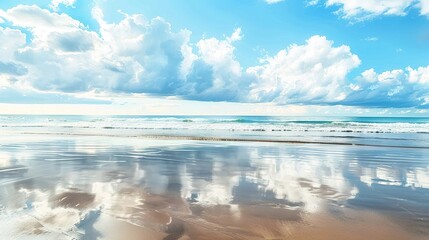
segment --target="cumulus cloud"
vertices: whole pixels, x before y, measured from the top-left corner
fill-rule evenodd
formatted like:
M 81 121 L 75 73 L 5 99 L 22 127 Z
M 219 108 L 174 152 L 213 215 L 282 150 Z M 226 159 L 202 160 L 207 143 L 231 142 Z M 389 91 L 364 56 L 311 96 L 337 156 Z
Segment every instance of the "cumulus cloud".
M 85 30 L 80 22 L 65 14 L 59 14 L 51 12 L 34 5 L 32 6 L 19 5 L 2 13 L 3 18 L 8 21 L 14 26 L 27 29 L 31 32 L 31 41 L 26 43 L 26 36 L 22 34 L 19 30 L 13 30 L 20 32 L 14 34 L 22 39 L 10 55 L 10 59 L 23 63 L 30 73 L 20 79 L 39 89 L 48 90 L 71 91 L 80 91 L 89 89 L 86 85 L 92 85 L 91 81 L 96 79 L 96 75 L 91 68 L 96 67 L 97 63 L 92 57 L 91 53 L 83 51 L 88 49 L 97 42 L 98 37 L 96 33 Z M 2 32 L 12 32 L 6 29 Z
M 22 45 L 6 47 L 16 51 L 9 57 L 28 66 L 29 75 L 20 79 L 41 90 L 68 92 L 83 92 L 98 89 L 105 91 L 152 94 L 157 95 L 174 95 L 189 99 L 206 100 L 236 100 L 242 70 L 239 63 L 235 60 L 233 43 L 242 39 L 241 29 L 237 29 L 224 39 L 209 38 L 200 40 L 196 45 L 196 54 L 189 42 L 191 32 L 187 30 L 172 31 L 170 24 L 162 18 L 146 19 L 141 15 L 125 15 L 124 19 L 117 23 L 109 23 L 105 21 L 102 11 L 98 8 L 93 9 L 93 16 L 100 25 L 99 34 L 85 29 L 81 23 L 65 14 L 58 14 L 36 6 L 19 5 L 2 13 L 2 17 L 15 26 L 28 29 L 32 34 L 31 42 L 22 47 L 25 41 L 14 41 Z M 2 29 L 2 34 L 16 34 L 19 30 Z
M 104 69 L 109 71 L 111 76 L 110 84 L 112 89 L 127 92 L 140 92 L 166 95 L 173 94 L 180 84 L 178 77 L 180 70 L 180 65 L 184 58 L 182 51 L 182 46 L 188 44 L 190 32 L 185 30 L 176 33 L 171 30 L 170 24 L 161 18 L 155 18 L 151 20 L 147 20 L 141 15 L 126 16 L 121 22 L 109 24 L 104 21 L 100 15 L 95 16 L 101 27 L 100 32 L 101 34 L 102 46 L 98 51 L 103 57 L 101 63 Z
M 187 78 L 189 83 L 196 84 L 197 88 L 194 94 L 202 96 L 204 98 L 208 97 L 212 99 L 233 101 L 238 100 L 240 94 L 238 91 L 244 90 L 245 86 L 245 82 L 242 78 L 242 69 L 239 62 L 235 59 L 233 43 L 242 39 L 241 28 L 237 28 L 230 36 L 223 40 L 221 40 L 214 38 L 202 39 L 197 44 L 198 52 L 198 56 L 190 73 Z M 210 87 L 205 90 L 201 89 L 201 83 Z M 209 82 L 203 79 L 213 79 Z
M 80 22 L 63 13 L 63 14 L 54 13 L 47 10 L 39 7 L 35 5 L 27 6 L 29 5 L 19 5 L 6 11 L 0 13 L 0 17 L 2 17 L 6 20 L 11 22 L 15 26 L 27 28 L 31 29 L 35 33 L 39 33 L 46 31 L 52 31 L 67 32 L 68 30 L 83 26 Z
M 14 60 L 14 56 L 19 49 L 25 46 L 26 42 L 26 35 L 21 32 L 21 31 L 13 29 L 0 27 L 0 43 L 1 41 L 0 50 L 0 55 L 2 59 L 0 62 L 0 87 L 4 86 L 17 81 L 16 77 L 25 75 L 29 70 L 23 65 Z
M 234 29 L 231 34 L 222 38 L 209 37 L 201 39 L 194 44 L 190 42 L 191 32 L 185 29 L 174 31 L 169 22 L 159 17 L 147 19 L 142 15 L 124 15 L 123 19 L 117 22 L 106 22 L 101 9 L 94 7 L 92 15 L 100 27 L 98 31 L 88 30 L 78 21 L 65 14 L 61 14 L 34 6 L 19 5 L 6 11 L 0 11 L 0 17 L 6 21 L 8 28 L 0 27 L 0 53 L 2 57 L 0 64 L 0 86 L 16 87 L 21 86 L 31 87 L 40 91 L 66 93 L 104 92 L 174 96 L 185 99 L 212 101 L 251 102 L 271 102 L 277 104 L 329 104 L 358 105 L 380 107 L 398 104 L 401 99 L 406 99 L 403 104 L 394 106 L 426 106 L 429 101 L 427 94 L 429 87 L 429 67 L 409 68 L 376 73 L 374 69 L 366 70 L 351 85 L 347 75 L 360 64 L 360 58 L 346 45 L 339 45 L 323 36 L 312 36 L 303 45 L 293 44 L 274 55 L 262 59 L 259 65 L 247 68 L 242 67 L 235 55 L 235 44 L 244 38 L 241 28 Z M 25 29 L 28 36 L 21 29 Z
M 412 67 L 407 67 L 408 74 L 409 82 L 411 83 L 415 83 L 423 85 L 428 84 L 429 84 L 429 66 L 425 67 L 420 67 L 416 69 L 410 68 Z
M 344 45 L 337 47 L 333 47 L 333 42 L 328 40 L 322 36 L 313 36 L 303 45 L 292 45 L 287 49 L 281 50 L 276 56 L 265 59 L 262 65 L 247 69 L 247 73 L 254 76 L 258 80 L 254 85 L 250 93 L 250 99 L 257 102 L 262 101 L 272 101 L 283 104 L 290 103 L 333 103 L 338 102 L 344 99 L 346 94 L 343 88 L 346 79 L 346 75 L 354 68 L 360 64 L 360 60 L 357 55 L 352 54 L 349 47 Z
M 372 107 L 418 107 L 425 108 L 429 107 L 429 66 L 415 69 L 408 67 L 405 70 L 401 69 L 396 69 L 379 73 L 378 73 L 373 69 L 369 69 L 361 73 L 361 76 L 356 79 L 356 83 L 348 85 L 352 91 L 343 102 L 343 104 L 350 105 L 354 105 Z
M 363 1 L 347 0 L 325 0 L 324 2 L 327 7 L 331 7 L 336 6 L 340 8 L 335 12 L 343 18 L 352 21 L 361 21 L 371 19 L 378 16 L 406 16 L 411 8 L 418 8 L 421 15 L 429 15 L 429 0 L 367 0 Z M 308 5 L 315 5 L 322 1 L 319 0 L 311 0 Z
M 115 75 L 117 79 L 110 77 L 112 90 L 117 91 L 163 95 L 174 95 L 189 99 L 206 100 L 232 100 L 237 96 L 235 84 L 241 73 L 240 64 L 235 60 L 233 43 L 241 39 L 241 29 L 236 30 L 229 36 L 222 40 L 214 38 L 202 39 L 196 45 L 198 52 L 194 53 L 189 41 L 191 32 L 187 30 L 182 30 L 178 32 L 173 32 L 169 23 L 159 17 L 149 20 L 145 19 L 143 15 L 135 15 L 127 16 L 120 23 L 108 23 L 104 20 L 101 10 L 96 8 L 93 12 L 93 16 L 99 22 L 104 54 L 103 62 L 104 68 L 110 70 L 110 76 Z
M 19 30 L 7 28 L 4 28 L 0 27 L 0 53 L 2 57 L 2 59 L 12 59 L 15 52 L 26 44 L 26 35 Z

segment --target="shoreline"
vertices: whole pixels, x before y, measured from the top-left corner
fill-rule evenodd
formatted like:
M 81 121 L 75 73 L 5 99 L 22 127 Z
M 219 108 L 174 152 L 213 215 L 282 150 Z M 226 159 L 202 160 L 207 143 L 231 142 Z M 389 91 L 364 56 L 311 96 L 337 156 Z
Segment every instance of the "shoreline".
M 113 134 L 87 133 L 68 133 L 54 132 L 50 133 L 44 132 L 21 132 L 13 134 L 34 135 L 66 136 L 96 137 L 106 137 L 129 138 L 135 138 L 163 140 L 185 140 L 196 141 L 219 142 L 242 142 L 265 143 L 272 143 L 295 144 L 308 144 L 331 145 L 349 146 L 366 147 L 398 148 L 413 149 L 429 149 L 429 146 L 418 146 L 396 145 L 389 145 L 377 144 L 363 143 L 341 142 L 317 141 L 306 141 L 282 139 L 263 139 L 247 138 L 243 137 L 239 138 L 229 137 L 210 137 L 187 135 L 174 135 L 152 134 L 127 135 Z

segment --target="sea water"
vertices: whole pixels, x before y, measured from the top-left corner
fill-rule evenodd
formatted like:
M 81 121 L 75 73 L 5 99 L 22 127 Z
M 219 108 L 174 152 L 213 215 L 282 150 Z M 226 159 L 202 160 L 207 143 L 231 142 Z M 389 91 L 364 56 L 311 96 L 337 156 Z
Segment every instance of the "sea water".
M 384 145 L 418 147 L 429 147 L 429 117 L 279 117 L 257 116 L 76 116 L 22 115 L 0 115 L 0 131 L 9 131 L 25 133 L 47 133 L 105 135 L 113 136 L 117 135 L 124 136 L 167 136 L 171 137 L 178 136 L 191 138 L 200 137 L 207 137 L 225 139 L 234 139 L 280 141 L 293 141 L 326 143 Z

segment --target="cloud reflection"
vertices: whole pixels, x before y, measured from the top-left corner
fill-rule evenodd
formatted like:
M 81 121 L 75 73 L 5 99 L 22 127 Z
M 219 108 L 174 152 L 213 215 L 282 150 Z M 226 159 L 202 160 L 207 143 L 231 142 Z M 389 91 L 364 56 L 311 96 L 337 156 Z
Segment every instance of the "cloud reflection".
M 114 236 L 114 230 L 127 229 L 133 234 L 155 239 L 185 235 L 194 237 L 202 233 L 195 226 L 201 226 L 205 229 L 223 229 L 216 234 L 228 233 L 230 225 L 242 230 L 237 236 L 256 236 L 258 229 L 248 229 L 251 220 L 267 225 L 266 237 L 284 233 L 284 222 L 297 222 L 306 221 L 306 216 L 354 207 L 368 208 L 377 207 L 374 202 L 380 201 L 394 210 L 398 203 L 387 200 L 391 196 L 413 202 L 429 194 L 429 163 L 420 160 L 429 153 L 423 151 L 412 154 L 415 160 L 405 164 L 400 159 L 411 155 L 405 150 L 391 152 L 391 162 L 381 161 L 375 157 L 370 158 L 375 148 L 332 146 L 328 149 L 318 145 L 301 145 L 238 143 L 232 144 L 194 142 L 162 141 L 135 139 L 125 142 L 120 139 L 100 138 L 86 138 L 60 139 L 45 139 L 41 142 L 16 142 L 13 148 L 0 144 L 0 169 L 15 169 L 19 166 L 26 171 L 0 172 L 0 238 L 5 239 L 11 236 L 19 236 L 23 239 L 103 239 L 107 236 Z M 411 213 L 420 210 L 419 218 L 428 219 L 428 203 L 410 206 L 402 203 Z M 383 153 L 384 149 L 378 149 L 378 154 Z M 391 187 L 398 187 L 392 194 Z M 378 188 L 374 193 L 371 188 Z

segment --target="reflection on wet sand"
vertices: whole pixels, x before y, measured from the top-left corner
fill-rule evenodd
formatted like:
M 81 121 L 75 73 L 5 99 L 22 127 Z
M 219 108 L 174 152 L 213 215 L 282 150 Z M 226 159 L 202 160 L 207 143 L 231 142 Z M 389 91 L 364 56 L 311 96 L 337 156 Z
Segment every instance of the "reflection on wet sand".
M 423 199 L 429 199 L 428 150 L 394 150 L 390 149 L 342 146 L 303 145 L 166 141 L 156 141 L 144 139 L 117 139 L 92 137 L 68 138 L 41 136 L 33 139 L 18 139 L 12 143 L 9 138 L 0 138 L 0 239 L 353 239 L 427 239 L 429 232 L 429 203 Z

